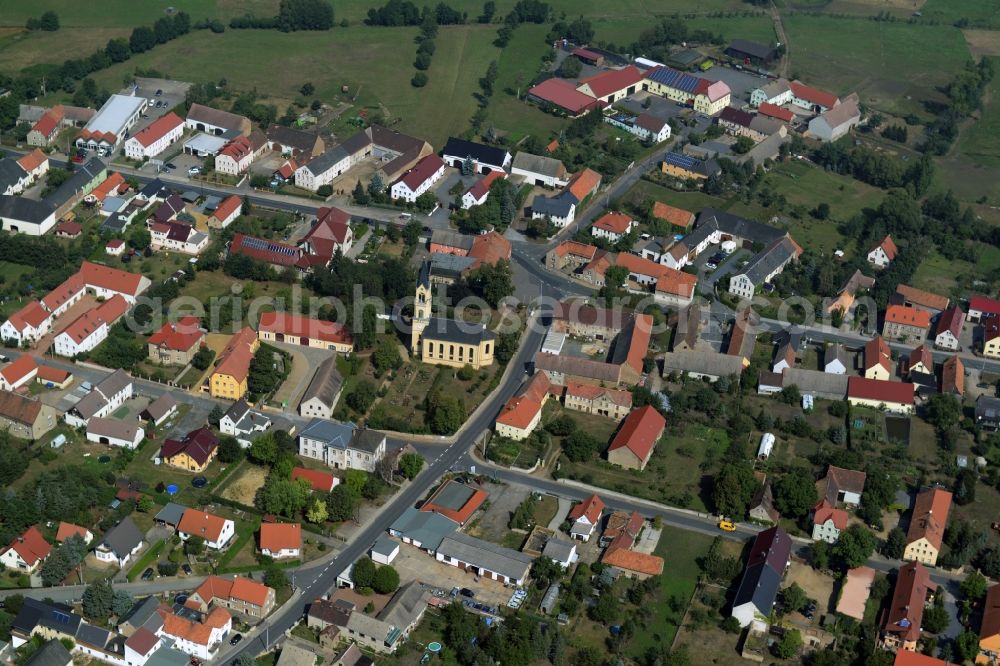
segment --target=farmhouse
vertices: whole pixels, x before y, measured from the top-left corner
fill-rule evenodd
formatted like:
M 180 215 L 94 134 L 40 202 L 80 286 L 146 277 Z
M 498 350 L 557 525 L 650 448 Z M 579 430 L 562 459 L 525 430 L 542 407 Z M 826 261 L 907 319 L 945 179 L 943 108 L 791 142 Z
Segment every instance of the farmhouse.
M 273 124 L 266 130 L 266 135 L 270 149 L 300 161 L 306 161 L 316 157 L 324 152 L 325 144 L 322 138 L 317 134 L 275 124 Z
M 0 428 L 14 436 L 28 440 L 37 440 L 56 426 L 58 415 L 54 407 L 45 404 L 40 401 L 9 391 L 0 391 Z
M 147 339 L 147 357 L 154 362 L 174 366 L 186 366 L 193 358 L 204 342 L 204 332 L 200 329 L 201 324 L 200 319 L 194 316 L 183 316 L 175 323 L 167 322 L 155 333 Z
M 934 344 L 936 348 L 953 351 L 958 351 L 960 347 L 960 338 L 964 323 L 965 317 L 965 313 L 958 307 L 952 307 L 943 312 L 940 317 L 935 332 Z
M 731 98 L 731 91 L 728 85 L 721 81 L 711 81 L 663 66 L 659 66 L 647 71 L 643 78 L 643 90 L 665 97 L 675 102 L 693 107 L 695 111 L 711 116 L 718 114 L 729 105 Z
M 140 414 L 140 418 L 149 422 L 154 426 L 158 426 L 177 411 L 178 405 L 170 392 L 166 392 L 148 405 Z
M 602 178 L 600 174 L 588 168 L 584 168 L 570 179 L 566 189 L 574 198 L 578 204 L 582 204 L 586 200 L 598 190 L 602 182 Z
M 912 414 L 914 410 L 913 400 L 914 394 L 914 385 L 910 383 L 893 382 L 852 376 L 848 378 L 847 400 L 850 404 L 866 406 L 902 414 Z
M 892 376 L 893 366 L 891 351 L 887 342 L 880 336 L 876 335 L 873 339 L 866 343 L 864 349 L 864 376 L 869 379 L 887 381 Z
M 129 308 L 129 303 L 120 294 L 116 294 L 109 299 L 79 316 L 54 338 L 53 345 L 53 352 L 59 355 L 71 358 L 94 349 L 100 343 L 107 338 L 109 329 Z
M 678 152 L 667 152 L 661 165 L 661 171 L 666 174 L 678 178 L 688 180 L 706 180 L 710 177 L 719 173 L 720 168 L 714 160 L 703 161 Z
M 850 506 L 858 506 L 861 502 L 861 497 L 866 481 L 866 476 L 865 472 L 847 469 L 829 465 L 825 476 L 820 483 L 820 494 L 833 506 L 844 504 Z
M 257 334 L 260 341 L 267 342 L 276 342 L 346 353 L 353 349 L 353 339 L 350 331 L 344 324 L 314 319 L 286 312 L 272 312 L 261 313 Z
M 683 374 L 696 379 L 706 379 L 713 383 L 722 377 L 733 377 L 738 378 L 744 369 L 742 357 L 712 352 L 703 352 L 695 351 L 677 353 L 671 352 L 665 353 L 663 359 L 663 376 L 666 377 L 674 373 Z
M 511 168 L 511 175 L 521 177 L 528 183 L 538 186 L 543 186 L 552 188 L 565 187 L 568 183 L 568 175 L 565 167 L 561 161 L 550 157 L 539 156 L 524 152 L 519 152 L 514 156 Z
M 430 190 L 433 185 L 443 177 L 446 164 L 442 159 L 434 153 L 423 158 L 390 187 L 390 195 L 392 199 L 401 199 L 408 202 L 415 202 L 419 196 Z
M 512 158 L 511 154 L 504 149 L 476 143 L 450 136 L 442 152 L 442 156 L 447 165 L 461 170 L 466 161 L 471 161 L 474 173 L 485 173 L 489 171 L 505 171 L 511 166 Z
M 572 223 L 575 218 L 577 200 L 571 193 L 565 191 L 553 197 L 543 196 L 535 196 L 531 205 L 532 219 L 547 219 L 558 228 L 562 228 Z
M 275 601 L 275 590 L 263 584 L 241 576 L 235 576 L 231 581 L 211 574 L 202 582 L 189 597 L 190 607 L 203 613 L 220 609 L 236 612 L 249 617 L 262 618 L 268 615 L 273 609 Z
M 86 439 L 91 442 L 133 450 L 135 449 L 145 436 L 145 431 L 134 422 L 121 420 L 113 418 L 95 416 L 87 422 Z
M 32 526 L 28 528 L 0 553 L 0 561 L 9 569 L 22 572 L 33 573 L 41 562 L 51 553 L 51 545 L 45 540 L 36 526 Z
M 582 79 L 577 87 L 578 91 L 607 104 L 611 104 L 633 94 L 639 90 L 644 77 L 642 71 L 633 65 L 629 65 L 621 69 L 604 71 L 587 78 Z
M 652 453 L 666 426 L 666 421 L 652 406 L 647 405 L 629 414 L 625 419 L 619 431 L 610 444 L 607 454 L 609 463 L 628 469 L 643 470 L 648 462 Z
M 879 268 L 885 268 L 895 259 L 898 254 L 898 249 L 890 235 L 886 235 L 880 242 L 870 249 L 867 255 L 868 262 L 873 264 Z
M 462 209 L 468 209 L 474 206 L 485 204 L 489 194 L 491 186 L 495 181 L 506 178 L 506 173 L 498 171 L 490 171 L 478 180 L 463 194 L 462 201 Z
M 595 237 L 604 238 L 613 243 L 616 242 L 629 233 L 638 226 L 637 222 L 624 213 L 614 212 L 608 212 L 595 221 L 591 229 L 591 234 Z
M 241 198 L 236 195 L 231 195 L 219 204 L 207 221 L 209 228 L 214 229 L 223 229 L 227 227 L 242 214 L 243 203 Z
M 627 391 L 602 387 L 597 385 L 568 381 L 565 388 L 564 397 L 565 408 L 586 413 L 599 415 L 618 420 L 622 419 L 630 412 L 632 405 L 632 394 Z
M 936 315 L 948 308 L 951 300 L 947 297 L 922 290 L 903 284 L 897 286 L 895 294 L 890 298 L 890 302 L 894 304 L 899 304 L 924 310 L 932 316 Z
M 574 84 L 564 79 L 553 77 L 541 82 L 528 90 L 527 99 L 544 108 L 550 107 L 572 118 L 579 117 L 590 111 L 603 108 L 606 103 L 578 90 Z
M 840 100 L 834 94 L 814 88 L 808 86 L 796 80 L 791 82 L 789 86 L 791 93 L 791 102 L 795 105 L 803 109 L 811 112 L 820 114 L 824 113 L 840 104 Z
M 252 124 L 249 119 L 243 116 L 209 107 L 192 102 L 184 123 L 190 129 L 213 135 L 247 135 L 251 132 Z
M 156 156 L 165 150 L 183 135 L 184 127 L 184 122 L 176 113 L 171 112 L 159 118 L 127 140 L 124 146 L 124 153 L 129 159 L 142 160 Z
M 757 107 L 759 115 L 771 118 L 790 124 L 796 119 L 795 114 L 791 111 L 767 102 L 763 102 Z
M 550 394 L 550 384 L 546 374 L 542 372 L 536 372 L 527 382 L 518 393 L 510 398 L 501 410 L 495 421 L 495 427 L 497 435 L 517 441 L 522 441 L 528 438 L 538 424 L 541 418 L 543 406 Z
M 900 305 L 888 305 L 884 317 L 883 336 L 890 339 L 902 340 L 921 341 L 926 337 L 930 327 L 930 315 L 927 311 L 913 307 L 908 307 Z
M 668 122 L 662 118 L 654 116 L 648 113 L 642 113 L 636 116 L 619 111 L 604 114 L 604 121 L 612 125 L 625 130 L 645 141 L 654 144 L 668 140 L 671 135 L 671 128 Z
M 861 121 L 861 114 L 856 93 L 846 100 L 809 121 L 809 134 L 820 141 L 827 142 L 835 141 L 845 135 Z
M 330 419 L 341 393 L 343 386 L 343 379 L 336 367 L 336 358 L 331 356 L 323 361 L 319 366 L 302 396 L 298 409 L 300 415 L 306 417 Z
M 241 135 L 229 141 L 226 145 L 215 157 L 214 163 L 216 171 L 225 175 L 237 176 L 248 170 L 250 166 L 267 148 L 267 140 L 263 133 L 258 130 L 253 130 L 248 136 Z
M 766 283 L 770 283 L 786 266 L 801 255 L 802 249 L 791 237 L 787 235 L 774 241 L 762 252 L 758 254 L 745 266 L 741 272 L 730 277 L 728 292 L 744 299 L 752 298 L 757 288 Z
M 0 389 L 7 391 L 13 391 L 30 382 L 36 378 L 38 370 L 38 365 L 34 358 L 29 354 L 23 354 L 16 359 L 0 371 Z
M 237 400 L 243 398 L 247 391 L 249 370 L 250 363 L 260 344 L 256 334 L 251 327 L 245 327 L 233 335 L 219 356 L 219 361 L 210 377 L 210 393 L 211 397 Z
M 145 110 L 148 104 L 147 99 L 117 94 L 113 94 L 104 104 L 96 114 L 86 125 L 76 140 L 75 145 L 80 148 L 96 151 L 100 149 L 111 151 L 123 140 L 125 135 L 138 120 L 140 116 Z
M 37 201 L 16 196 L 0 194 L 0 228 L 5 231 L 13 233 L 22 233 L 34 236 L 42 236 L 55 226 L 56 220 L 55 210 L 52 205 L 44 201 Z

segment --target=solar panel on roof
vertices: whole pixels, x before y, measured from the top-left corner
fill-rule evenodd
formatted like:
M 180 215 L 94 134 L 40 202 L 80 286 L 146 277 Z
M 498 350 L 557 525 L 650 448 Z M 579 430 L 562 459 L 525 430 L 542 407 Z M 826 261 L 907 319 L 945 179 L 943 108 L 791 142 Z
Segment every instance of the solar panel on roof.
M 669 87 L 676 88 L 688 92 L 694 92 L 700 83 L 701 79 L 679 71 L 664 67 L 655 70 L 647 75 L 651 80 Z
M 701 164 L 701 161 L 690 156 L 679 153 L 672 152 L 665 155 L 665 161 L 670 164 L 689 169 L 697 166 Z

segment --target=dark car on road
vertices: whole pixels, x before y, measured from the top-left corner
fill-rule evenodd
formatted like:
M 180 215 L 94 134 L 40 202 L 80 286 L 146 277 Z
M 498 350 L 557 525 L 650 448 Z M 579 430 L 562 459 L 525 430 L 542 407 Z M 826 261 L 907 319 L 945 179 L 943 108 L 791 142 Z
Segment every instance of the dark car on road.
M 155 576 L 155 571 L 151 568 L 147 568 L 143 573 L 141 577 L 142 580 L 147 581 L 152 580 Z
M 186 563 L 182 565 L 182 571 L 183 571 L 185 575 L 192 575 L 193 571 L 190 565 Z
M 230 641 L 230 644 L 234 646 L 238 644 L 242 639 L 243 638 L 242 634 L 235 634 Z
M 468 588 L 463 588 L 460 590 L 460 594 L 468 598 L 472 598 L 475 597 L 475 592 Z

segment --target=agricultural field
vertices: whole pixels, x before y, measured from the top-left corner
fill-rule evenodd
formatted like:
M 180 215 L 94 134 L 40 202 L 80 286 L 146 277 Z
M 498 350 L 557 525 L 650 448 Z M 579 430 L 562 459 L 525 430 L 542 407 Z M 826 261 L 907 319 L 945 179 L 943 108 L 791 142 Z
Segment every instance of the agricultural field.
M 772 19 L 764 12 L 743 15 L 710 18 L 703 16 L 684 19 L 690 30 L 707 30 L 720 34 L 726 39 L 741 38 L 767 43 L 776 41 Z M 650 27 L 649 16 L 642 16 L 630 18 L 616 16 L 607 20 L 592 18 L 596 39 L 624 47 L 637 40 L 642 31 Z
M 972 25 L 979 27 L 995 28 L 1000 27 L 1000 6 L 992 0 L 927 0 L 920 9 L 925 20 L 951 23 L 965 19 Z
M 793 14 L 783 19 L 791 46 L 793 75 L 814 85 L 841 95 L 857 91 L 865 102 L 877 109 L 900 115 L 909 113 L 924 114 L 922 104 L 925 99 L 943 101 L 943 95 L 936 89 L 948 82 L 970 57 L 969 50 L 959 29 L 948 26 L 929 26 L 917 24 L 879 22 L 867 20 L 831 18 Z

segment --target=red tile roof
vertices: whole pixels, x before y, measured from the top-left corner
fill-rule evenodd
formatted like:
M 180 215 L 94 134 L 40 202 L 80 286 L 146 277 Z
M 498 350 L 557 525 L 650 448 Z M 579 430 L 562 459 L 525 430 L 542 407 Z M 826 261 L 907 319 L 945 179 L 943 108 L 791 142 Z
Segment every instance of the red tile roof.
M 650 576 L 656 576 L 662 574 L 664 569 L 664 561 L 662 557 L 631 550 L 625 547 L 613 547 L 609 546 L 605 551 L 601 559 L 602 563 L 607 566 L 613 566 L 626 571 L 631 571 Z
M 61 384 L 72 376 L 70 372 L 49 366 L 41 365 L 38 369 L 38 373 L 37 378 L 44 382 L 52 382 L 56 384 Z
M 758 108 L 760 114 L 781 120 L 787 122 L 792 122 L 796 115 L 791 111 L 767 102 L 762 102 Z
M 644 77 L 644 73 L 632 64 L 618 70 L 609 70 L 581 80 L 577 90 L 587 85 L 596 98 L 604 97 L 638 84 Z
M 302 479 L 306 480 L 314 491 L 323 492 L 330 492 L 337 483 L 337 478 L 333 475 L 325 472 L 307 469 L 300 467 L 295 467 L 292 472 L 292 480 Z
M 58 224 L 53 233 L 58 236 L 77 237 L 82 231 L 82 225 L 76 222 L 66 221 Z
M 585 168 L 571 178 L 566 188 L 577 200 L 582 202 L 586 197 L 594 192 L 600 185 L 602 179 L 600 174 L 588 168 Z
M 301 549 L 302 545 L 301 523 L 262 523 L 260 527 L 259 541 L 260 549 L 275 552 L 288 549 Z
M 916 498 L 906 538 L 906 543 L 910 544 L 922 538 L 927 540 L 934 547 L 940 551 L 947 523 L 953 496 L 951 492 L 937 488 L 931 488 L 920 492 Z
M 585 500 L 575 505 L 570 511 L 568 515 L 568 519 L 575 521 L 585 516 L 589 522 L 596 525 L 605 507 L 605 503 L 595 493 Z
M 416 191 L 423 184 L 434 176 L 445 164 L 441 157 L 435 153 L 431 153 L 423 158 L 412 168 L 405 173 L 397 182 L 403 182 L 411 192 Z
M 286 312 L 266 312 L 261 314 L 257 330 L 278 334 L 309 338 L 327 342 L 351 345 L 353 341 L 351 332 L 344 324 L 314 319 Z
M 132 650 L 143 656 L 147 655 L 159 644 L 160 640 L 152 631 L 143 626 L 138 628 L 125 642 L 126 646 Z
M 949 330 L 955 338 L 959 338 L 965 319 L 965 314 L 958 306 L 953 306 L 942 313 L 939 319 L 935 334 L 940 335 Z
M 869 369 L 879 364 L 890 373 L 892 372 L 891 351 L 887 342 L 881 336 L 876 335 L 873 339 L 867 342 L 865 346 L 864 358 L 865 370 Z
M 80 269 L 74 277 L 78 278 L 83 285 L 89 285 L 112 291 L 128 294 L 137 297 L 143 278 L 141 274 L 129 272 L 90 262 L 84 260 Z
M 593 259 L 598 249 L 596 246 L 585 244 L 575 241 L 562 241 L 554 250 L 556 256 L 564 256 L 569 254 L 580 257 L 589 261 Z
M 914 397 L 914 388 L 912 383 L 885 381 L 852 376 L 848 380 L 848 386 L 847 397 L 895 404 L 912 405 Z
M 949 306 L 950 298 L 922 290 L 904 284 L 897 285 L 896 293 L 903 297 L 905 301 L 914 305 L 936 310 L 942 311 Z
M 213 628 L 218 629 L 225 627 L 227 623 L 231 622 L 231 616 L 226 610 L 219 606 L 214 606 L 201 623 L 175 614 L 167 606 L 161 606 L 157 611 L 163 621 L 162 631 L 166 635 L 179 638 L 198 645 L 208 646 L 211 639 Z
M 575 116 L 596 108 L 603 108 L 603 103 L 578 90 L 571 82 L 558 78 L 550 78 L 529 89 L 528 94 L 558 107 Z
M 211 217 L 222 222 L 226 220 L 235 212 L 241 209 L 243 204 L 242 199 L 236 195 L 231 195 L 221 202 L 213 213 Z
M 832 520 L 835 528 L 842 530 L 846 529 L 848 518 L 848 513 L 841 509 L 836 508 L 824 497 L 813 509 L 814 514 L 812 522 L 816 525 L 821 525 L 825 523 L 829 520 Z
M 666 424 L 664 417 L 649 404 L 630 413 L 624 420 L 621 428 L 613 440 L 608 450 L 610 452 L 625 448 L 629 450 L 641 461 L 647 461 L 662 434 Z
M 543 372 L 537 372 L 529 380 L 524 389 L 510 399 L 504 406 L 496 419 L 496 423 L 519 429 L 526 429 L 541 411 L 544 399 L 550 386 L 547 375 Z
M 478 235 L 473 238 L 473 243 L 468 256 L 477 260 L 470 266 L 471 270 L 483 264 L 493 265 L 502 260 L 510 260 L 512 255 L 512 243 L 498 233 L 493 231 L 486 234 Z
M 28 353 L 23 354 L 1 370 L 0 373 L 7 384 L 13 385 L 22 380 L 32 373 L 37 372 L 38 366 L 34 358 Z
M 207 603 L 214 598 L 245 601 L 260 607 L 264 606 L 271 588 L 241 576 L 235 576 L 232 581 L 210 574 L 195 591 L 195 594 Z
M 226 521 L 221 517 L 195 509 L 189 508 L 184 511 L 177 527 L 178 531 L 203 538 L 207 541 L 216 542 L 221 535 Z
M 57 530 L 56 541 L 60 543 L 72 536 L 77 535 L 85 539 L 88 531 L 86 528 L 66 522 L 60 522 Z
M 51 550 L 51 545 L 47 543 L 36 526 L 31 526 L 23 533 L 12 542 L 4 552 L 8 550 L 13 549 L 26 564 L 31 567 L 41 560 L 47 557 Z
M 899 649 L 896 653 L 893 666 L 958 666 L 952 662 L 948 662 L 917 652 Z
M 827 108 L 833 108 L 838 102 L 837 95 L 808 86 L 797 81 L 793 81 L 788 85 L 796 97 Z
M 669 205 L 663 202 L 656 201 L 653 206 L 652 213 L 653 217 L 666 221 L 675 226 L 686 229 L 694 222 L 695 218 L 694 214 L 689 211 Z
M 898 253 L 898 249 L 890 235 L 886 235 L 882 240 L 871 249 L 874 250 L 881 247 L 889 260 L 890 261 L 894 260 Z
M 955 355 L 947 359 L 942 366 L 942 372 L 941 389 L 942 393 L 955 393 L 960 396 L 964 394 L 965 373 L 964 369 L 964 365 L 959 356 Z
M 920 638 L 923 611 L 928 594 L 933 588 L 928 570 L 920 562 L 912 562 L 900 567 L 889 607 L 886 613 L 883 628 L 886 632 L 896 635 L 907 641 L 915 641 Z
M 1000 301 L 982 296 L 977 295 L 970 298 L 969 303 L 969 311 L 975 310 L 980 312 L 984 315 L 1000 315 Z
M 38 301 L 31 301 L 9 317 L 10 320 L 17 330 L 24 332 L 26 325 L 37 328 L 49 317 L 49 312 L 46 311 Z
M 148 343 L 167 349 L 186 352 L 203 339 L 204 335 L 200 329 L 200 318 L 193 316 L 184 316 L 175 323 L 168 322 L 164 323 L 160 330 L 155 333 L 148 339 Z
M 44 137 L 49 137 L 63 119 L 64 113 L 62 105 L 57 105 L 46 111 L 42 116 L 35 124 L 32 128 L 32 131 L 39 131 Z
M 505 172 L 491 170 L 485 175 L 466 190 L 473 196 L 476 201 L 481 200 L 488 192 L 493 182 L 499 179 L 503 179 L 507 176 Z
M 43 164 L 48 161 L 47 155 L 37 148 L 17 159 L 17 162 L 25 172 L 29 173 L 33 171 Z
M 596 220 L 593 224 L 594 228 L 603 230 L 617 234 L 627 234 L 633 222 L 632 218 L 625 214 L 617 212 L 608 212 Z
M 103 202 L 106 197 L 110 195 L 114 195 L 118 193 L 121 187 L 125 185 L 125 180 L 121 173 L 117 172 L 113 172 L 93 190 L 92 190 L 89 196 L 94 198 L 98 202 Z
M 245 327 L 233 335 L 219 356 L 220 360 L 213 373 L 232 376 L 237 382 L 241 382 L 248 376 L 249 366 L 253 356 L 252 348 L 257 338 L 256 334 L 251 327 Z
M 934 365 L 932 353 L 926 344 L 922 344 L 912 350 L 909 356 L 908 363 L 908 367 L 912 369 L 918 365 L 923 365 L 927 371 L 933 371 Z
M 930 324 L 930 316 L 928 312 L 921 309 L 899 305 L 891 305 L 886 308 L 885 318 L 885 322 L 922 328 L 929 328 Z
M 591 384 L 585 384 L 566 380 L 565 395 L 592 401 L 604 396 L 611 402 L 620 406 L 631 407 L 632 403 L 632 395 L 630 392 L 616 389 L 607 388 Z
M 121 294 L 116 294 L 108 300 L 96 307 L 86 312 L 75 320 L 59 334 L 68 336 L 77 344 L 81 343 L 104 324 L 110 327 L 129 309 L 129 304 Z
M 182 126 L 184 122 L 180 117 L 173 112 L 169 112 L 156 120 L 132 137 L 145 147 L 150 146 L 177 128 Z

